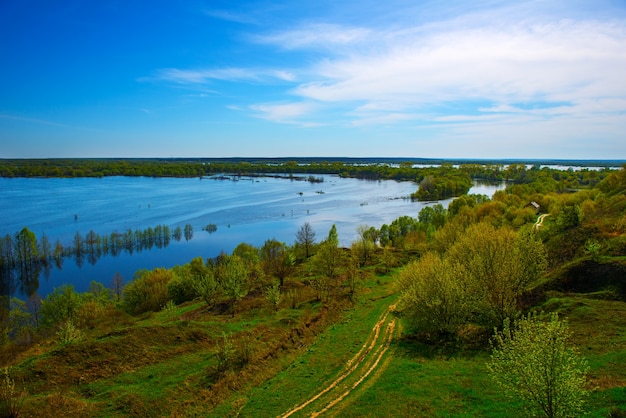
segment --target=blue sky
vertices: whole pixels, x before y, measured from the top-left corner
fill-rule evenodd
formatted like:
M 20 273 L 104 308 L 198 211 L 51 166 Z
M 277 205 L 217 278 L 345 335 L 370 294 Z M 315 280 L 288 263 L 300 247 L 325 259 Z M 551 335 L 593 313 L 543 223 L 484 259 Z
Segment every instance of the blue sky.
M 625 0 L 475 1 L 364 0 L 358 1 L 140 1 L 2 0 L 0 8 L 0 158 L 99 157 L 372 156 L 397 157 L 626 159 L 626 4 Z

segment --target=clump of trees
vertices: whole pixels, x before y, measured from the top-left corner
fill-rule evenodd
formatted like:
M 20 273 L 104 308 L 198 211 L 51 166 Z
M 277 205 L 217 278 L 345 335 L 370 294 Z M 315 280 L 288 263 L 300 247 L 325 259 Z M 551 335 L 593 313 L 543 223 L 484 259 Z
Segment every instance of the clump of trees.
M 416 328 L 430 332 L 454 332 L 458 326 L 471 322 L 486 325 L 502 323 L 503 319 L 514 315 L 519 311 L 518 302 L 523 293 L 541 277 L 546 267 L 546 252 L 540 239 L 530 228 L 517 232 L 507 228 L 497 229 L 486 222 L 472 225 L 459 235 L 452 245 L 441 253 L 430 252 L 403 268 L 400 274 L 401 301 L 398 308 Z
M 424 177 L 419 183 L 419 187 L 417 191 L 411 195 L 411 198 L 422 201 L 434 201 L 467 194 L 472 185 L 472 180 L 468 174 L 461 171 L 447 170 L 438 175 L 434 175 L 430 174 Z

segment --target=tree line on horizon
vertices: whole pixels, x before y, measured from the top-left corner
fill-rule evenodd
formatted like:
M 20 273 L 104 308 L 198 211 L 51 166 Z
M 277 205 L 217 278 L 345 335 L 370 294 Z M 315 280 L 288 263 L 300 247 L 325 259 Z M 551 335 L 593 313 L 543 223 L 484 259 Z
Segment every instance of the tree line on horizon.
M 571 169 L 564 170 L 536 165 L 529 167 L 525 163 L 499 164 L 487 164 L 467 163 L 456 166 L 446 162 L 430 167 L 417 166 L 411 161 L 401 162 L 397 164 L 380 163 L 372 164 L 348 164 L 338 160 L 309 162 L 304 164 L 293 161 L 271 163 L 242 161 L 201 161 L 116 159 L 48 159 L 44 160 L 0 160 L 0 177 L 9 178 L 21 177 L 68 178 L 85 177 L 100 178 L 109 176 L 199 178 L 224 175 L 249 176 L 280 174 L 287 178 L 295 179 L 297 174 L 328 175 L 369 180 L 413 181 L 420 187 L 410 198 L 423 201 L 444 199 L 465 194 L 471 188 L 473 180 L 500 181 L 517 184 L 542 183 L 544 192 L 576 190 L 582 187 L 593 187 L 613 171 L 607 167 L 601 170 L 592 170 L 585 168 L 575 171 Z M 309 181 L 318 182 L 319 178 L 308 176 Z

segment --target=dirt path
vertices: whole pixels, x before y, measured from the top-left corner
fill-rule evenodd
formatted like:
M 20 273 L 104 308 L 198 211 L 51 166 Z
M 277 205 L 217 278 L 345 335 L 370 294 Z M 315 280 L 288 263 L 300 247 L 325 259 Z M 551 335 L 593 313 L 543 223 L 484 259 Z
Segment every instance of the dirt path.
M 534 226 L 535 229 L 539 229 L 542 225 L 545 218 L 546 217 L 550 215 L 548 214 L 543 214 L 539 216 Z
M 373 328 L 364 344 L 354 357 L 347 361 L 345 366 L 339 377 L 312 397 L 303 403 L 294 407 L 280 417 L 286 418 L 310 406 L 315 411 L 308 414 L 313 417 L 318 417 L 338 404 L 344 399 L 370 375 L 378 366 L 382 358 L 389 348 L 392 341 L 397 319 L 389 317 L 389 312 L 394 309 L 396 305 L 392 305 L 381 316 Z

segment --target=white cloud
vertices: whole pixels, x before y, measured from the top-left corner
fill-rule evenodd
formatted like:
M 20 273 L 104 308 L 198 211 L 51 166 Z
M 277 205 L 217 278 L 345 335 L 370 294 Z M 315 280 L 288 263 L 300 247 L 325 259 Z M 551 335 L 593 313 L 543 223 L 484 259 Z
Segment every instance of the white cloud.
M 304 121 L 301 119 L 308 116 L 315 111 L 316 106 L 311 103 L 299 103 L 261 104 L 251 105 L 250 108 L 258 117 L 275 122 L 281 123 L 296 124 L 303 126 L 316 126 L 320 124 Z
M 282 48 L 287 49 L 310 48 L 334 48 L 357 44 L 369 38 L 371 32 L 369 29 L 356 27 L 348 27 L 334 24 L 322 23 L 304 25 L 298 28 L 287 31 L 275 32 L 271 34 L 259 35 L 253 38 L 256 42 L 277 45 Z
M 244 81 L 251 82 L 266 82 L 274 80 L 289 81 L 293 81 L 297 78 L 292 72 L 285 70 L 268 69 L 236 68 L 203 69 L 187 69 L 169 68 L 156 71 L 155 76 L 141 79 L 140 81 L 153 80 L 174 82 L 180 84 L 205 84 L 215 80 L 238 82 Z
M 203 13 L 212 18 L 238 23 L 247 24 L 256 23 L 255 19 L 248 15 L 239 13 L 234 13 L 230 11 L 226 10 L 208 10 Z
M 375 49 L 372 53 L 355 56 L 342 56 L 325 60 L 316 67 L 318 79 L 298 86 L 294 92 L 304 97 L 322 101 L 353 101 L 374 102 L 385 101 L 414 106 L 437 102 L 473 99 L 487 100 L 500 103 L 531 101 L 541 97 L 545 101 L 576 101 L 591 97 L 606 96 L 613 97 L 626 95 L 626 83 L 620 69 L 626 68 L 626 30 L 622 27 L 606 27 L 597 23 L 561 22 L 557 25 L 518 27 L 506 32 L 496 28 L 489 28 L 461 31 L 436 32 L 430 36 L 413 37 L 390 42 L 385 52 Z

